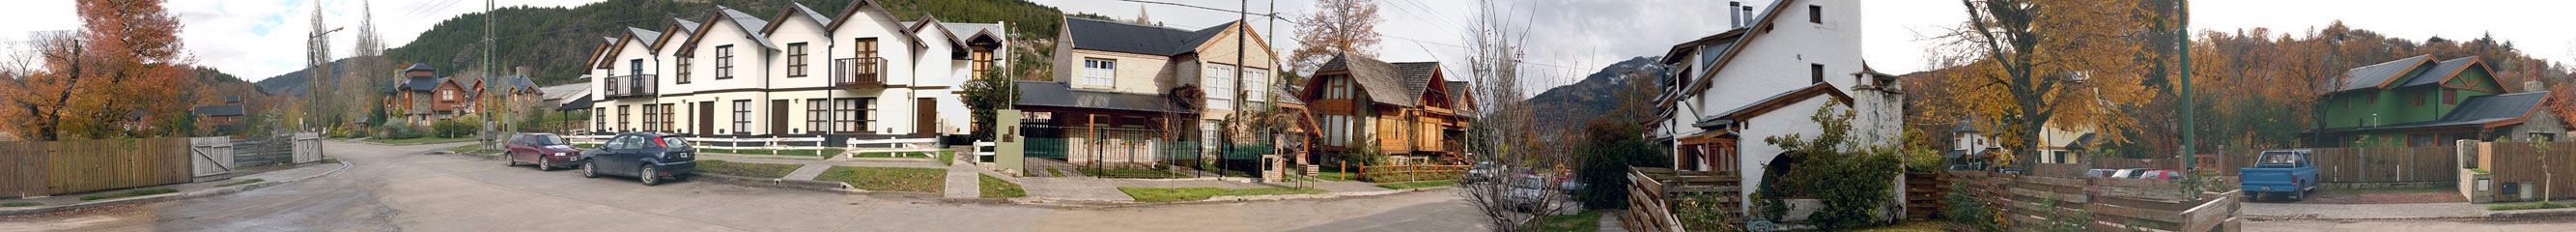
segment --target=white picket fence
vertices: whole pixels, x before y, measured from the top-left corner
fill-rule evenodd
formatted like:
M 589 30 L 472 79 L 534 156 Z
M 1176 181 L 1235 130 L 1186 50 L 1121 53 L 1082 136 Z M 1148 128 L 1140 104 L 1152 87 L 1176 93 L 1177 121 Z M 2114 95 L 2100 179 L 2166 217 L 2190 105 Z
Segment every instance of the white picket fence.
M 760 138 L 720 138 L 686 137 L 684 141 L 689 141 L 693 147 L 707 149 L 746 150 L 818 150 L 835 148 L 821 145 L 825 139 L 820 137 Z M 569 135 L 564 137 L 568 143 L 579 145 L 598 145 L 603 144 L 614 135 Z M 787 143 L 798 143 L 810 145 L 787 145 Z M 760 144 L 758 145 L 744 145 L 746 144 Z
M 942 149 L 937 146 L 938 140 L 931 138 L 899 138 L 895 139 L 861 140 L 855 139 L 851 140 L 847 149 L 854 152 L 850 153 L 853 157 L 861 152 L 913 152 L 936 153 Z M 884 145 L 882 146 L 874 146 L 872 145 Z
M 977 141 L 973 143 L 973 153 L 976 159 L 976 162 L 987 162 L 994 159 L 996 152 L 996 143 L 988 141 Z

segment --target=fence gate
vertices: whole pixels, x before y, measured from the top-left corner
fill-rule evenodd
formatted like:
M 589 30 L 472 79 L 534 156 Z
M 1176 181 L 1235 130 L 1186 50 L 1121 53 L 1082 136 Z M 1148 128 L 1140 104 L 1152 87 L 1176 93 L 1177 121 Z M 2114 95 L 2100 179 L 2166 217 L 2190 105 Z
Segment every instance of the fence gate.
M 237 167 L 233 153 L 233 146 L 228 137 L 197 137 L 189 139 L 188 157 L 193 166 L 193 177 L 202 177 L 225 174 Z
M 304 163 L 320 161 L 322 154 L 321 136 L 317 133 L 308 132 L 306 133 L 296 133 L 293 138 L 292 143 L 293 150 L 292 159 L 292 163 Z

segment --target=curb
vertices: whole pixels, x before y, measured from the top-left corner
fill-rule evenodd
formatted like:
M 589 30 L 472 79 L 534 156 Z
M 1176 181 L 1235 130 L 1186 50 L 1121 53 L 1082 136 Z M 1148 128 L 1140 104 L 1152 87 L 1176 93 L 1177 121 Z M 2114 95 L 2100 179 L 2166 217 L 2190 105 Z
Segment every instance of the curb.
M 27 215 L 130 204 L 189 199 L 230 194 L 247 191 L 263 187 L 305 180 L 333 174 L 346 170 L 354 166 L 345 160 L 338 160 L 342 167 L 327 172 L 289 180 L 267 181 L 236 186 L 222 187 L 191 192 L 164 194 L 87 202 L 51 207 L 0 210 L 0 215 Z
M 691 175 L 713 182 L 756 187 L 773 187 L 810 190 L 839 193 L 868 193 L 872 191 L 854 188 L 846 183 L 825 181 L 784 179 L 776 178 L 758 178 L 699 172 Z
M 939 160 L 935 158 L 883 158 L 861 157 L 852 157 L 845 159 L 848 161 L 882 162 L 910 162 L 931 163 L 935 163 Z
M 2514 212 L 2497 212 L 2485 214 L 2489 218 L 2526 218 L 2547 217 L 2570 216 L 2576 216 L 2576 210 L 2565 210 L 2546 211 Z

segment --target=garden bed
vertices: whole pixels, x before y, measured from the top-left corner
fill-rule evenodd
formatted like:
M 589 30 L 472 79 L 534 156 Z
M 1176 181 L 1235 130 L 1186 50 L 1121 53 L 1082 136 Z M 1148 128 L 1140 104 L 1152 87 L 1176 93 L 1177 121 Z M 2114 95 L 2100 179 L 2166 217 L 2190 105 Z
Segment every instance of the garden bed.
M 814 180 L 845 182 L 856 188 L 871 191 L 887 191 L 933 193 L 942 193 L 945 185 L 944 175 L 946 170 L 927 168 L 865 167 L 833 166 Z

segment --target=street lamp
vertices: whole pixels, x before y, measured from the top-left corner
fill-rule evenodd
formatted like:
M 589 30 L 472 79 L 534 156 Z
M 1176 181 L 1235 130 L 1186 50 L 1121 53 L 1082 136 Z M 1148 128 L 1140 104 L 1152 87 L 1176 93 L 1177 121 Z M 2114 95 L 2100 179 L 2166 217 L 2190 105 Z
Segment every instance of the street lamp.
M 316 40 L 321 39 L 329 34 L 344 29 L 336 27 L 330 30 L 314 33 L 308 37 L 308 51 L 309 60 L 315 65 L 307 68 L 306 73 L 308 89 L 306 93 L 306 115 L 305 129 L 309 130 L 319 128 L 315 124 L 321 124 L 321 102 L 329 98 L 317 95 L 323 91 L 318 88 L 320 83 L 325 83 L 327 79 L 321 77 L 330 74 L 321 70 L 328 67 L 331 62 L 320 45 Z M 337 90 L 335 85 L 332 89 Z

